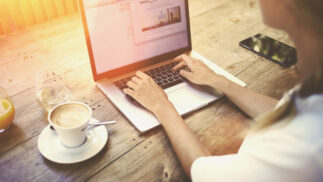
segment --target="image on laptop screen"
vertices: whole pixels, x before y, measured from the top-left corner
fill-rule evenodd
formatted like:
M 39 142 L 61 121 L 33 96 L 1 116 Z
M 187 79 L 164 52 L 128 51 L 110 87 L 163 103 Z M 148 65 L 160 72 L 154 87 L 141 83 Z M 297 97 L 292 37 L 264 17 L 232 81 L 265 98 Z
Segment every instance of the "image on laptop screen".
M 89 38 L 92 49 L 93 58 L 95 62 L 95 70 L 97 74 L 101 74 L 113 70 L 132 64 L 155 57 L 190 46 L 189 38 L 189 33 L 187 27 L 185 0 L 83 0 L 84 13 L 86 20 Z

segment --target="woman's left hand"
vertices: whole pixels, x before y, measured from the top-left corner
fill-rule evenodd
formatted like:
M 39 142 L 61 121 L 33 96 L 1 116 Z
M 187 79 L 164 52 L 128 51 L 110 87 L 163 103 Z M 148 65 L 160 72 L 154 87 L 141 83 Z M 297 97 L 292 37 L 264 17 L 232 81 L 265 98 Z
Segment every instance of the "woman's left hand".
M 137 71 L 135 76 L 127 83 L 128 88 L 124 89 L 123 91 L 124 93 L 129 95 L 139 102 L 140 104 L 155 114 L 162 107 L 166 107 L 170 103 L 168 99 L 166 94 L 161 87 L 156 84 L 153 79 L 146 74 L 140 71 Z

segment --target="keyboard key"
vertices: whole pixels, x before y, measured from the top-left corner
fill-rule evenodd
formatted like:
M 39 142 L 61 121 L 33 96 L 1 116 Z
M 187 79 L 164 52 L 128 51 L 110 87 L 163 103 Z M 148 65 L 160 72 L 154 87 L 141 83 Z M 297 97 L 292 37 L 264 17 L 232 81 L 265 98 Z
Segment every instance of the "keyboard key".
M 149 71 L 147 71 L 145 72 L 144 73 L 150 76 L 152 75 Z
M 157 73 L 163 71 L 159 68 L 154 68 L 156 69 L 152 69 Z
M 173 67 L 175 66 L 180 62 L 171 62 L 171 64 L 169 64 Z
M 172 65 L 170 64 L 168 64 L 166 65 L 167 69 L 171 69 L 172 67 Z
M 156 74 L 156 71 L 154 70 L 149 70 L 149 73 L 152 75 Z
M 159 68 L 162 70 L 167 70 L 167 66 L 165 65 L 164 65 Z

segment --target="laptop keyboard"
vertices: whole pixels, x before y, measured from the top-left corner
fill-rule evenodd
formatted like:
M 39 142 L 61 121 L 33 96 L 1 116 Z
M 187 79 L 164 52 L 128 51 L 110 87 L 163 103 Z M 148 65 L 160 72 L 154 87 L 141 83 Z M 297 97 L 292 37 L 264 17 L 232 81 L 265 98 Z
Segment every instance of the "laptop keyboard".
M 152 78 L 153 78 L 156 83 L 161 87 L 164 89 L 165 89 L 178 84 L 184 81 L 184 77 L 180 76 L 179 72 L 172 70 L 172 68 L 178 63 L 176 62 L 172 62 L 170 63 L 144 72 L 148 75 Z M 129 82 L 133 76 L 127 78 L 114 82 L 114 83 L 118 88 L 122 90 L 129 87 L 127 85 L 128 80 Z

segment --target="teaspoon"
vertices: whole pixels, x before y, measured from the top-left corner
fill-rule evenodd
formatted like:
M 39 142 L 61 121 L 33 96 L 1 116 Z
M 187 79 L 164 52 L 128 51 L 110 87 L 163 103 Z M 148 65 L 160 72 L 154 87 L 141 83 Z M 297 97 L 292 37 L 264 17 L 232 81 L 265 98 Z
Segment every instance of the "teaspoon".
M 117 122 L 114 120 L 110 121 L 108 121 L 93 123 L 88 123 L 88 125 L 93 126 L 107 125 L 111 124 L 115 124 Z M 51 124 L 50 129 L 55 131 L 55 129 Z

